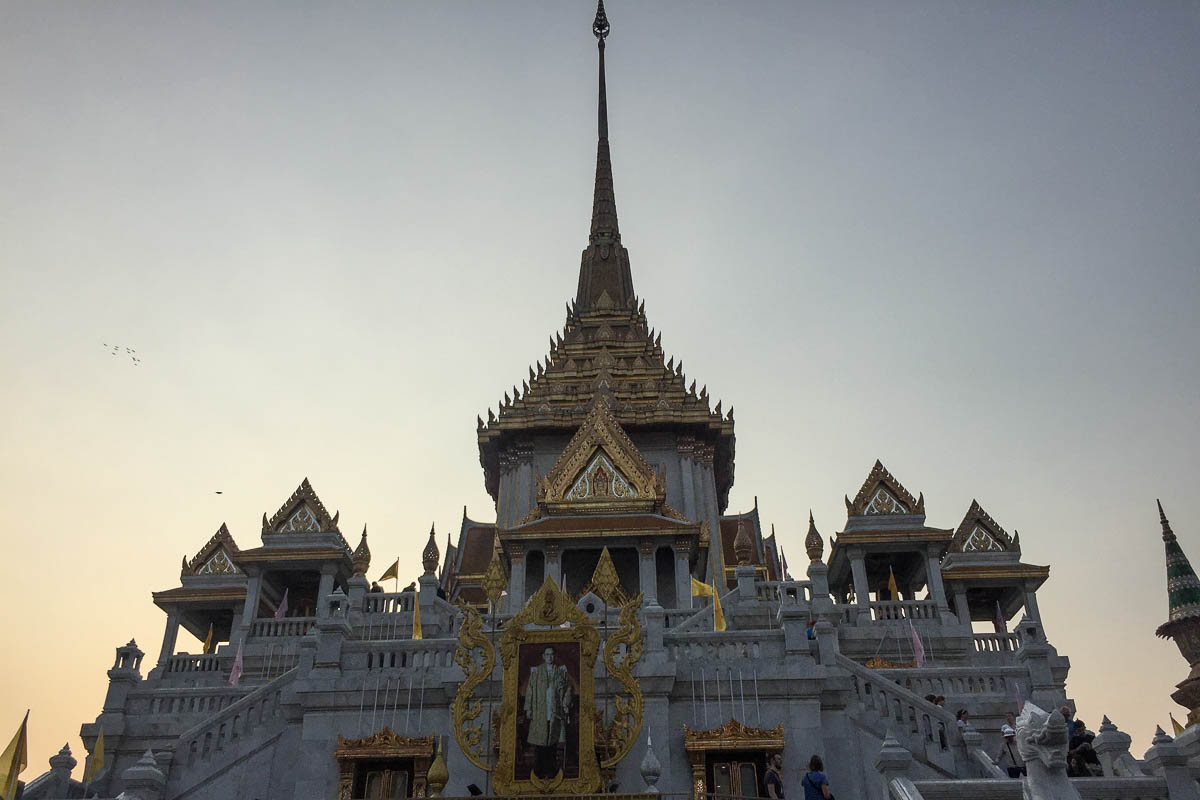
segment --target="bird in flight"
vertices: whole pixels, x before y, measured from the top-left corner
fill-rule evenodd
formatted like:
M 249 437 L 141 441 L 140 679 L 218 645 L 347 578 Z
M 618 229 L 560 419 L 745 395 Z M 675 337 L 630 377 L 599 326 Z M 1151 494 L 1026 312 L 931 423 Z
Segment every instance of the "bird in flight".
M 140 366 L 142 360 L 137 354 L 136 349 L 114 344 L 108 354 L 114 357 L 122 356 L 122 349 L 125 355 L 129 356 L 134 366 Z M 102 342 L 102 346 L 107 349 L 111 348 L 106 342 Z

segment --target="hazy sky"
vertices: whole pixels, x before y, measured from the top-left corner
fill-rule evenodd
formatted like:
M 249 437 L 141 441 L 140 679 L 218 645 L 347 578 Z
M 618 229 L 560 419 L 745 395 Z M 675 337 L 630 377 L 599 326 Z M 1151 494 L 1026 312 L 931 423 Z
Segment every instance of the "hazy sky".
M 82 762 L 79 725 L 99 713 L 115 648 L 134 636 L 153 662 L 165 620 L 149 593 L 177 585 L 178 568 L 225 520 L 242 547 L 256 546 L 260 523 L 307 475 L 350 539 L 368 522 L 376 566 L 398 555 L 414 577 L 430 522 L 456 533 L 464 503 L 474 519 L 493 519 L 476 452 L 475 419 L 524 376 L 562 321 L 588 231 L 595 146 L 595 50 L 590 2 L 166 3 L 2 3 L 0 8 L 0 481 L 7 531 L 0 540 L 6 642 L 0 664 L 0 736 L 5 741 L 30 706 L 31 779 L 66 740 Z M 1166 616 L 1165 569 L 1154 498 L 1161 497 L 1185 549 L 1199 563 L 1200 268 L 1200 5 L 1193 3 L 732 3 L 611 0 L 608 89 L 617 203 L 636 288 L 667 349 L 717 399 L 737 408 L 737 473 L 730 511 L 758 505 L 798 565 L 810 507 L 823 534 L 834 533 L 876 457 L 927 504 L 930 525 L 955 528 L 975 497 L 1003 527 L 1020 530 L 1025 561 L 1053 566 L 1039 599 L 1049 638 L 1073 663 L 1067 688 L 1093 730 L 1107 713 L 1142 752 L 1174 706 L 1168 693 L 1189 671 L 1174 646 L 1152 635 Z M 136 349 L 142 363 L 111 355 L 102 343 Z

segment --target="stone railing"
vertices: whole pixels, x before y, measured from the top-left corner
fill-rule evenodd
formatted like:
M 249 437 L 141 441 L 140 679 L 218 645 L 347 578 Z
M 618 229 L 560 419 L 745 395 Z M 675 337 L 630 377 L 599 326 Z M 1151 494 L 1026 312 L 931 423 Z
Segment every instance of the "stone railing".
M 395 614 L 403 612 L 411 612 L 413 600 L 416 596 L 416 592 L 410 591 L 396 593 L 378 592 L 369 592 L 365 595 L 363 605 L 363 612 L 368 615 L 377 614 Z
M 165 674 L 191 673 L 220 673 L 225 671 L 231 663 L 230 658 L 211 653 L 202 655 L 182 654 L 170 656 L 165 665 Z
M 705 605 L 692 609 L 692 614 L 686 619 L 670 628 L 671 632 L 676 633 L 691 631 L 697 631 L 712 630 L 713 622 L 713 613 L 711 600 L 707 598 L 696 598 L 696 600 L 707 601 Z M 736 603 L 737 589 L 732 589 L 721 595 L 722 608 L 724 613 L 732 609 Z M 728 620 L 728 612 L 726 616 Z
M 251 625 L 249 635 L 254 638 L 298 637 L 306 635 L 315 622 L 315 617 L 286 617 L 278 619 L 272 618 L 255 619 Z
M 973 635 L 975 653 L 1014 653 L 1020 648 L 1019 634 L 1015 633 L 987 633 Z
M 859 664 L 846 656 L 837 654 L 835 664 L 851 673 L 860 711 L 870 717 L 877 717 L 912 753 L 946 774 L 955 775 L 954 757 L 950 749 L 953 742 L 950 737 L 957 734 L 954 717 L 949 711 L 894 683 L 889 676 L 882 675 Z
M 668 660 L 680 662 L 718 662 L 781 660 L 784 656 L 784 634 L 779 630 L 749 632 L 681 632 L 669 629 L 662 637 Z
M 1022 781 L 1017 779 L 992 780 L 978 779 L 949 780 L 889 781 L 889 793 L 892 800 L 1021 800 L 1023 793 Z M 1121 778 L 1074 778 L 1069 780 L 1084 800 L 1170 800 L 1166 780 L 1161 777 L 1125 777 Z
M 930 600 L 900 600 L 898 601 L 874 601 L 869 603 L 872 619 L 876 621 L 886 621 L 907 620 L 918 621 L 939 619 L 936 601 Z
M 919 696 L 934 695 L 953 696 L 972 695 L 1005 697 L 1030 696 L 1022 682 L 1028 680 L 1027 670 L 1022 666 L 1000 667 L 936 667 L 926 666 L 919 669 L 888 669 L 886 675 Z
M 164 688 L 156 689 L 136 690 L 130 693 L 126 708 L 129 714 L 167 715 L 212 714 L 228 706 L 245 694 L 246 689 L 225 686 L 168 689 Z
M 298 670 L 294 669 L 271 682 L 256 689 L 181 735 L 176 746 L 176 759 L 189 768 L 200 762 L 211 760 L 215 754 L 224 750 L 236 741 L 249 735 L 257 729 L 274 721 L 281 721 L 283 716 L 280 703 L 282 692 L 298 676 Z
M 810 581 L 792 581 L 760 581 L 755 583 L 758 601 L 769 604 L 777 604 L 783 607 L 806 607 L 812 603 L 812 589 Z
M 373 642 L 359 641 L 345 643 L 343 654 L 365 654 L 365 668 L 369 670 L 449 667 L 454 665 L 454 653 L 458 642 L 453 639 L 419 640 L 408 639 L 384 642 Z

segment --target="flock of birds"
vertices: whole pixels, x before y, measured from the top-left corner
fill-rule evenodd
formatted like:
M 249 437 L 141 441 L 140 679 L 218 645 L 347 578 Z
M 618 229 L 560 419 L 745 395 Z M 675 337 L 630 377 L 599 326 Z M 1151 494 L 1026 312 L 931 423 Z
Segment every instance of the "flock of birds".
M 114 357 L 121 357 L 127 354 L 131 359 L 134 366 L 139 366 L 142 360 L 137 355 L 137 351 L 133 348 L 116 345 L 109 346 L 106 342 L 101 345 L 108 350 L 111 346 L 110 355 Z M 124 352 L 122 355 L 122 349 Z

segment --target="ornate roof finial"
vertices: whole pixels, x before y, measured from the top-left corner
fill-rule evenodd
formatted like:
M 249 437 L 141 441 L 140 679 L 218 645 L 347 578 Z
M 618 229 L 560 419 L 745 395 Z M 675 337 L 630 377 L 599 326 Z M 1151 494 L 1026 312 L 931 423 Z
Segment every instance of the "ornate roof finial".
M 367 543 L 367 525 L 365 524 L 361 535 L 360 542 L 352 554 L 352 562 L 355 576 L 364 576 L 369 568 L 371 557 L 371 553 Z
M 749 525 L 747 520 L 743 519 L 738 522 L 737 533 L 734 540 L 734 550 L 738 565 L 741 566 L 749 565 L 753 550 L 753 543 L 749 529 Z
M 603 0 L 598 0 L 598 5 L 596 15 L 593 23 L 592 30 L 597 39 L 603 41 L 608 35 L 610 28 L 605 12 Z
M 1160 518 L 1160 524 L 1162 528 L 1162 536 L 1164 542 L 1171 542 L 1176 540 L 1174 535 L 1164 511 L 1161 500 L 1156 500 Z
M 437 568 L 440 555 L 439 549 L 436 542 L 434 525 L 431 524 L 428 541 L 422 553 L 422 564 L 426 575 L 434 575 Z
M 810 515 L 808 532 L 805 541 L 806 553 L 812 562 L 821 561 L 823 552 L 823 539 L 817 530 L 812 512 L 810 509 Z

